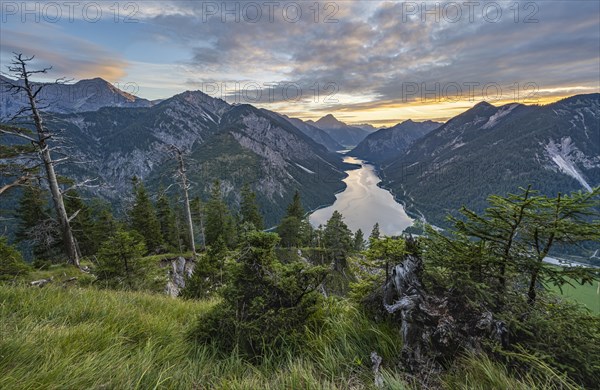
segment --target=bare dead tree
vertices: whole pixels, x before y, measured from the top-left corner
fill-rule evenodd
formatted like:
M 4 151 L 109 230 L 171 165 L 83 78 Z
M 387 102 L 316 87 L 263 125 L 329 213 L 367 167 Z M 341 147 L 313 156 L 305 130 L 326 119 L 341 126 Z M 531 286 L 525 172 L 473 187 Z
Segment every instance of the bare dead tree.
M 36 70 L 27 70 L 28 63 L 35 57 L 25 57 L 21 54 L 15 53 L 13 60 L 8 67 L 9 72 L 23 83 L 12 83 L 4 82 L 8 91 L 16 95 L 24 93 L 27 97 L 28 106 L 20 110 L 18 116 L 28 112 L 34 122 L 37 137 L 17 128 L 16 130 L 5 127 L 0 127 L 0 133 L 22 138 L 35 146 L 43 165 L 58 221 L 60 226 L 64 245 L 70 263 L 80 268 L 80 258 L 77 248 L 77 244 L 70 225 L 70 219 L 66 211 L 63 199 L 63 193 L 60 188 L 54 166 L 61 161 L 53 159 L 53 151 L 48 142 L 54 136 L 44 125 L 43 119 L 38 107 L 38 95 L 47 84 L 35 84 L 31 81 L 31 77 L 37 74 L 46 74 L 52 67 Z M 60 83 L 62 78 L 55 82 Z
M 196 255 L 196 251 L 194 235 L 194 230 L 189 198 L 189 192 L 190 185 L 187 177 L 184 159 L 184 154 L 181 149 L 174 145 L 169 145 L 169 149 L 173 154 L 178 164 L 178 168 L 176 176 L 179 178 L 179 184 L 183 192 L 184 198 L 184 208 L 189 239 L 191 249 L 194 256 Z

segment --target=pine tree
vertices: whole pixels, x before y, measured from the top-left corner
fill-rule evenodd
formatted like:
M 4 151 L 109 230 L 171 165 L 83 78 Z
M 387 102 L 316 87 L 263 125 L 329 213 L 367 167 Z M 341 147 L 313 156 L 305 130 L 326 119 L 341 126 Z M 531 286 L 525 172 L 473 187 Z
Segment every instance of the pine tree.
M 158 199 L 156 207 L 157 217 L 159 221 L 161 233 L 164 241 L 170 251 L 174 251 L 179 252 L 180 250 L 179 240 L 180 236 L 177 226 L 176 216 L 169 203 L 169 199 L 163 193 Z
M 214 244 L 220 236 L 230 248 L 235 244 L 235 228 L 231 214 L 223 199 L 221 189 L 220 181 L 216 180 L 214 183 L 211 190 L 211 198 L 207 203 L 205 209 L 206 220 L 205 229 L 206 244 L 210 246 Z
M 248 184 L 247 184 L 242 187 L 241 193 L 242 201 L 241 199 L 240 209 L 241 223 L 251 223 L 256 230 L 261 230 L 264 228 L 263 219 L 256 202 L 256 194 L 253 192 Z
M 147 251 L 156 253 L 161 251 L 163 246 L 163 242 L 160 223 L 156 214 L 155 209 L 143 184 L 135 178 L 133 178 L 135 202 L 129 214 L 131 222 L 131 228 L 139 233 L 145 240 Z
M 335 268 L 337 270 L 343 270 L 346 266 L 346 258 L 353 248 L 354 242 L 351 231 L 343 221 L 343 215 L 336 210 L 335 210 L 325 226 L 323 237 L 324 244 L 329 252 Z

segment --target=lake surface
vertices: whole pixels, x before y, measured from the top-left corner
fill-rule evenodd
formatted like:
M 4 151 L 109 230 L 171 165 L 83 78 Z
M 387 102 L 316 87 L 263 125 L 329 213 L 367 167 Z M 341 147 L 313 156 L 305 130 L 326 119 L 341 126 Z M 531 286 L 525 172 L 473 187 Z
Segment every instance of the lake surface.
M 359 229 L 368 237 L 375 223 L 379 223 L 381 233 L 387 235 L 399 235 L 406 228 L 412 225 L 413 221 L 406 213 L 402 205 L 396 202 L 390 192 L 377 186 L 380 181 L 373 166 L 353 157 L 345 156 L 344 161 L 348 163 L 361 164 L 360 168 L 348 171 L 348 177 L 343 180 L 348 185 L 344 191 L 336 195 L 336 200 L 333 205 L 318 210 L 310 215 L 309 220 L 313 226 L 325 225 L 335 210 L 339 211 L 344 217 L 344 221 L 353 232 Z

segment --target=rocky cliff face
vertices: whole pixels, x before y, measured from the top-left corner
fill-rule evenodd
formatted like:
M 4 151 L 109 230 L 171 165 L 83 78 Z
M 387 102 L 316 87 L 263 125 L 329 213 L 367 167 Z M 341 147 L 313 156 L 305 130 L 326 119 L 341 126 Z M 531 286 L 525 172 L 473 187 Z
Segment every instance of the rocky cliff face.
M 177 297 L 186 284 L 186 280 L 190 278 L 195 267 L 195 262 L 194 262 L 183 257 L 178 257 L 168 261 L 166 266 L 168 279 L 165 289 L 166 294 L 172 297 Z

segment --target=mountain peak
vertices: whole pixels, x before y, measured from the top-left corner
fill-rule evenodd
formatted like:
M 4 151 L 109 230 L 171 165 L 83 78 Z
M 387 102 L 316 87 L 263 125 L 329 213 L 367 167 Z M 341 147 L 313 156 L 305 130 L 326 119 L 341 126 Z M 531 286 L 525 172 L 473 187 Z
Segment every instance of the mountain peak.
M 483 108 L 494 107 L 493 105 L 485 101 L 482 101 L 478 103 L 472 108 L 478 108 L 482 107 Z
M 181 103 L 189 105 L 193 107 L 207 109 L 212 112 L 221 114 L 226 110 L 232 107 L 226 102 L 220 99 L 211 96 L 199 90 L 195 90 L 191 91 L 189 90 L 178 94 L 168 99 L 166 99 L 158 104 L 174 104 Z
M 348 126 L 345 123 L 340 121 L 331 114 L 327 114 L 327 115 L 321 118 L 315 122 L 316 125 L 320 127 L 331 128 L 336 128 Z

